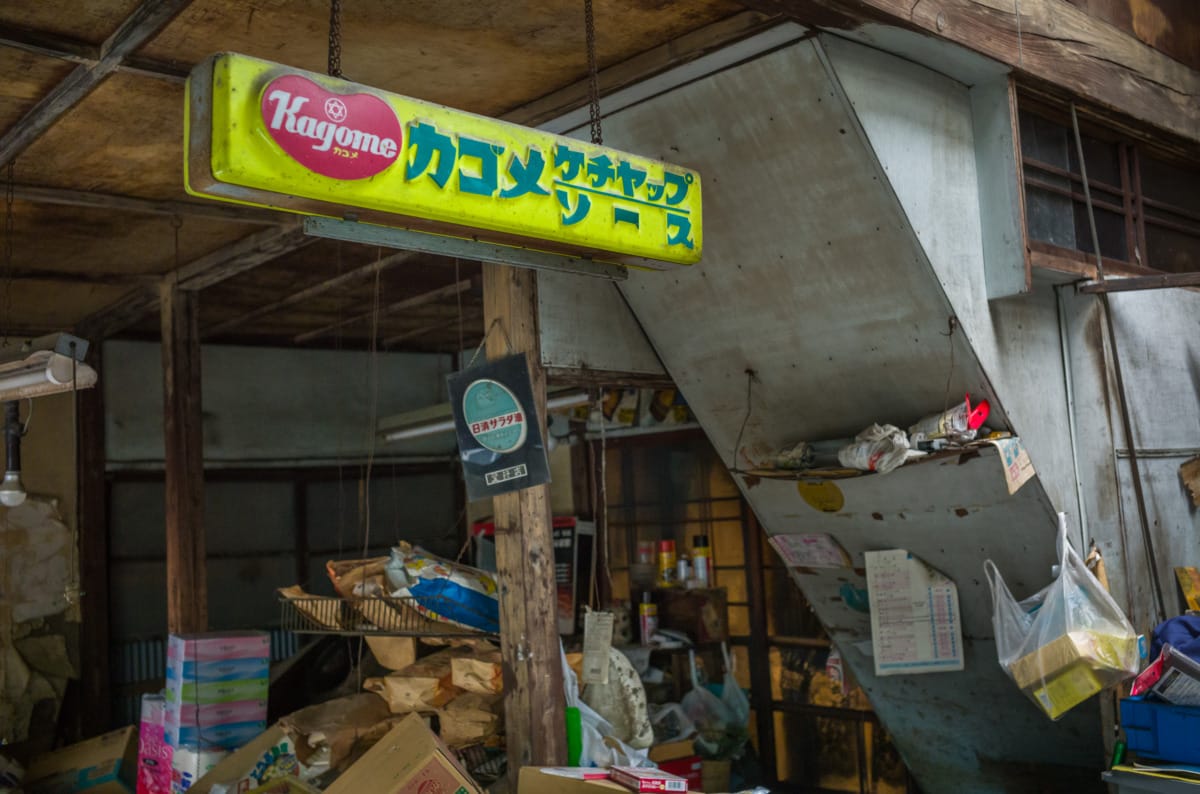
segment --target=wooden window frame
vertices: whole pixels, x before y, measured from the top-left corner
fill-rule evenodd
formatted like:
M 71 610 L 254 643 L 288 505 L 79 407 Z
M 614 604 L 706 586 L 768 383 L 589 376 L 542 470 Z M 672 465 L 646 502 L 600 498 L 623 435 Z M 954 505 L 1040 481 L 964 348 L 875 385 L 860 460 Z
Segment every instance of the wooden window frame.
M 1106 127 L 1089 122 L 1081 122 L 1080 132 L 1088 137 L 1116 145 L 1121 184 L 1114 185 L 1088 177 L 1093 206 L 1123 217 L 1126 247 L 1124 258 L 1103 257 L 1106 275 L 1127 276 L 1158 275 L 1177 272 L 1155 268 L 1148 258 L 1146 224 L 1171 230 L 1200 240 L 1200 213 L 1165 202 L 1147 198 L 1142 188 L 1141 159 L 1145 154 L 1197 171 L 1195 163 L 1183 162 L 1173 153 L 1158 150 L 1144 142 L 1132 139 Z M 1039 160 L 1020 151 L 1022 192 L 1032 188 L 1067 198 L 1080 204 L 1085 201 L 1081 174 Z M 1032 267 L 1067 273 L 1085 278 L 1096 278 L 1095 254 L 1030 238 L 1026 224 L 1026 243 Z M 1018 93 L 1018 114 L 1029 114 L 1071 130 L 1070 122 L 1064 114 L 1022 93 Z M 1147 216 L 1147 208 L 1194 222 L 1194 228 L 1159 217 Z M 1069 188 L 1040 179 L 1041 174 L 1068 180 Z

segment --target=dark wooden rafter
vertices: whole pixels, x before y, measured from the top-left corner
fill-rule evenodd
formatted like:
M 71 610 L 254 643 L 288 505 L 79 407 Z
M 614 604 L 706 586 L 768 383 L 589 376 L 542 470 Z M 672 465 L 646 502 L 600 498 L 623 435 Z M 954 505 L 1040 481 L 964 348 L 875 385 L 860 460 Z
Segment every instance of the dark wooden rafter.
M 1104 110 L 1122 113 L 1187 140 L 1192 146 L 1200 141 L 1200 74 L 1064 0 L 1023 0 L 1018 4 L 971 0 L 941 0 L 935 3 L 906 0 L 741 0 L 744 6 L 766 13 L 784 14 L 801 24 L 833 30 L 856 28 L 868 22 L 905 28 L 951 41 L 1011 67 L 1022 84 L 1028 81 L 1079 97 Z
M 98 60 L 89 65 L 80 64 L 0 138 L 0 165 L 6 164 L 16 157 L 35 141 L 63 115 L 120 66 L 125 59 L 149 40 L 189 4 L 191 0 L 145 0 L 138 7 L 100 47 Z
M 457 282 L 386 305 L 378 309 L 380 315 L 392 314 L 450 298 L 468 290 L 471 285 L 471 279 L 462 279 Z M 332 332 L 341 327 L 367 321 L 376 313 L 372 309 L 320 328 L 297 335 L 293 341 L 297 343 L 308 342 Z
M 282 309 L 290 307 L 331 291 L 382 272 L 390 267 L 410 261 L 419 255 L 414 252 L 402 251 L 372 262 L 293 293 L 276 301 L 248 312 L 213 325 L 202 332 L 202 338 L 207 339 L 226 333 L 249 322 L 259 319 Z
M 382 340 L 379 344 L 385 348 L 392 348 L 403 342 L 420 338 L 434 332 L 454 327 L 460 323 L 477 323 L 482 317 L 482 311 L 475 309 L 464 312 L 462 316 L 458 316 L 447 318 L 393 335 Z
M 1092 281 L 1079 285 L 1078 290 L 1083 293 L 1107 293 L 1129 291 L 1138 291 L 1184 287 L 1200 287 L 1200 272 L 1188 272 L 1109 279 L 1101 281 Z
M 160 279 L 185 292 L 197 291 L 314 242 L 313 238 L 304 235 L 299 224 L 294 222 L 288 225 L 266 229 L 255 233 L 182 266 Z M 83 319 L 76 327 L 78 333 L 86 338 L 99 339 L 107 338 L 136 324 L 148 314 L 159 308 L 159 294 L 157 288 L 143 288 L 131 291 L 115 302 Z
M 95 66 L 101 59 L 101 47 L 75 38 L 0 23 L 0 46 L 16 49 L 36 55 L 58 59 L 90 67 Z M 182 84 L 188 76 L 188 68 L 175 63 L 156 60 L 134 55 L 127 55 L 117 67 L 119 71 L 143 75 Z

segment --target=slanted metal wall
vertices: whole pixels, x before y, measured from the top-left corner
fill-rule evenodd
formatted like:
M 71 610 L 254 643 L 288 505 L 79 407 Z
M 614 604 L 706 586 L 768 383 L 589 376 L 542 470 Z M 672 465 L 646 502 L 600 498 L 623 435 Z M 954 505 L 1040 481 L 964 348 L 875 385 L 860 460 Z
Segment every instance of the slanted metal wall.
M 728 466 L 744 466 L 734 447 L 740 433 L 744 451 L 761 452 L 792 442 L 850 435 L 876 420 L 905 425 L 967 392 L 992 399 L 995 425 L 1010 423 L 1026 440 L 1043 475 L 1009 498 L 994 455 L 960 466 L 933 463 L 841 484 L 847 503 L 838 514 L 821 514 L 802 501 L 793 484 L 738 479 L 768 533 L 830 531 L 852 553 L 857 571 L 795 571 L 796 580 L 839 645 L 925 792 L 1032 790 L 1035 783 L 1083 791 L 1102 765 L 1098 714 L 1093 703 L 1052 724 L 1015 689 L 995 662 L 989 603 L 980 566 L 987 557 L 995 558 L 1020 596 L 1045 584 L 1053 561 L 1053 513 L 1074 500 L 1061 359 L 1054 302 L 1043 294 L 988 303 L 983 263 L 970 98 L 966 88 L 900 60 L 824 38 L 801 42 L 624 110 L 605 120 L 605 141 L 626 149 L 661 155 L 699 170 L 705 179 L 706 251 L 701 265 L 668 274 L 635 273 L 622 289 L 657 352 Z M 877 678 L 861 643 L 870 637 L 867 618 L 842 598 L 843 584 L 862 589 L 862 552 L 889 547 L 907 548 L 957 581 L 962 609 L 968 668 L 963 673 Z M 757 373 L 748 403 L 746 369 Z

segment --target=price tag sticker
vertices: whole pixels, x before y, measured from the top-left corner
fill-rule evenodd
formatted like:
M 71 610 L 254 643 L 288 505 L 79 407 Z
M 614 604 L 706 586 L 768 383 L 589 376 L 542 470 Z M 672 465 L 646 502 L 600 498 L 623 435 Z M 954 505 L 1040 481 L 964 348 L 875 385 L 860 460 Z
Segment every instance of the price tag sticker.
M 582 671 L 582 684 L 607 684 L 609 680 L 609 665 L 614 623 L 614 615 L 610 612 L 598 612 L 589 610 L 585 612 L 584 627 L 584 641 Z

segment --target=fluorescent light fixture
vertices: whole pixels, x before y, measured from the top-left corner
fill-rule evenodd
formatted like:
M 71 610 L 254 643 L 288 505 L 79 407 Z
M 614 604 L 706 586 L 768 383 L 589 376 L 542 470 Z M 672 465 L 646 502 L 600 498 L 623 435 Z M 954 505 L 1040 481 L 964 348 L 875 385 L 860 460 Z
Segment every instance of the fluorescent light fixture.
M 379 424 L 379 434 L 384 442 L 394 442 L 454 431 L 452 410 L 449 402 L 382 419 Z M 587 392 L 571 391 L 549 395 L 547 401 L 547 411 L 555 411 L 587 403 L 592 399 Z
M 95 370 L 83 362 L 88 346 L 87 341 L 62 332 L 27 341 L 19 350 L 0 354 L 0 401 L 11 401 L 43 396 L 96 386 L 97 378 Z

